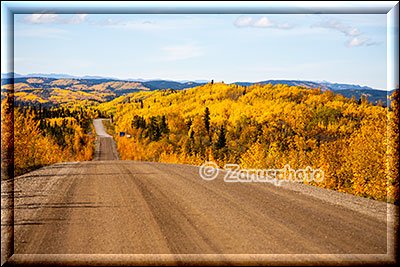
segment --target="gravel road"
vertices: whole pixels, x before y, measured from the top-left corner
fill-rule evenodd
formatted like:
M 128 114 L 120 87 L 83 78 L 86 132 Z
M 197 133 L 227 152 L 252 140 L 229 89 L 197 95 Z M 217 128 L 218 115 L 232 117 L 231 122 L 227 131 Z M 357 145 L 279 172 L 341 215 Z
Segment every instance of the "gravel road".
M 356 197 L 333 191 L 297 184 L 277 186 L 269 183 L 227 183 L 223 181 L 223 172 L 213 181 L 203 181 L 199 175 L 199 166 L 118 160 L 114 139 L 104 131 L 101 120 L 94 120 L 98 136 L 97 152 L 94 162 L 68 162 L 51 165 L 15 178 L 14 183 L 14 255 L 8 260 L 8 264 L 53 264 L 62 262 L 71 265 L 84 265 L 91 264 L 112 265 L 145 263 L 178 264 L 185 262 L 200 264 L 220 263 L 231 264 L 254 264 L 267 262 L 271 264 L 347 264 L 394 263 L 393 227 L 398 217 L 388 216 L 388 212 L 398 214 L 398 208 L 385 203 Z M 7 197 L 7 192 L 2 191 L 2 199 Z

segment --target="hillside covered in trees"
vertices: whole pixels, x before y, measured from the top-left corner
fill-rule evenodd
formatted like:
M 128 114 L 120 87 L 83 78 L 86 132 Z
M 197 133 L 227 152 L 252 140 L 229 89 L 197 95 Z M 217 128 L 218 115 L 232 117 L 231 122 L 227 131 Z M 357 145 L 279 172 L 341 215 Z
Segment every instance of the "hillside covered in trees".
M 2 151 L 2 175 L 9 176 L 13 174 L 6 174 L 5 170 L 9 164 L 13 165 L 14 177 L 41 167 L 58 162 L 73 161 L 84 161 L 91 160 L 94 154 L 94 145 L 95 137 L 93 131 L 92 119 L 98 115 L 95 111 L 89 108 L 48 108 L 42 107 L 38 108 L 32 107 L 23 108 L 16 106 L 13 107 L 13 112 L 9 112 L 10 105 L 7 98 L 2 101 L 1 123 L 2 127 L 1 143 Z M 14 151 L 14 162 L 8 162 L 4 159 L 10 159 L 9 155 L 7 155 L 10 151 Z
M 398 131 L 395 114 L 399 110 L 394 101 L 390 109 L 369 103 L 365 97 L 358 100 L 344 97 L 331 91 L 284 85 L 259 85 L 245 86 L 208 83 L 198 87 L 181 91 L 167 90 L 133 93 L 99 105 L 100 111 L 112 118 L 115 129 L 115 136 L 122 159 L 192 164 L 199 165 L 211 160 L 222 166 L 227 163 L 238 163 L 243 168 L 269 169 L 282 168 L 287 163 L 294 169 L 304 168 L 310 166 L 314 169 L 321 168 L 325 173 L 325 179 L 319 183 L 311 182 L 313 185 L 383 201 L 394 202 L 398 200 L 398 165 L 394 159 L 398 158 Z M 126 132 L 131 138 L 118 136 L 118 132 Z M 393 96 L 398 98 L 398 89 Z
M 176 89 L 181 89 L 194 87 L 201 84 L 192 82 L 182 83 L 170 81 L 159 81 L 155 80 L 146 82 L 128 81 L 105 79 L 61 79 L 39 77 L 35 78 L 26 78 L 2 79 L 2 100 L 6 97 L 7 90 L 14 90 L 15 95 L 15 100 L 18 105 L 33 106 L 31 105 L 39 106 L 40 105 L 49 107 L 62 104 L 75 103 L 87 105 L 88 104 L 95 105 L 96 103 L 109 101 L 122 95 L 140 91 L 149 91 L 164 88 L 172 87 Z

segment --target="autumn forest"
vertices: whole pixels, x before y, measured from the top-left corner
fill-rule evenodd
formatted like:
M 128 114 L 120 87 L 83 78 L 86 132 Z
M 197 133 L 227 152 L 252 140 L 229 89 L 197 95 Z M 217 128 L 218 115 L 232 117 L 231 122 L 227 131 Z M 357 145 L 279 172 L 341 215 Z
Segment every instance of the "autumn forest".
M 214 161 L 221 167 L 228 163 L 238 163 L 242 168 L 255 169 L 282 168 L 287 164 L 296 169 L 308 167 L 324 170 L 325 177 L 322 182 L 304 182 L 312 185 L 391 203 L 398 203 L 398 148 L 399 144 L 398 121 L 398 89 L 390 97 L 391 103 L 388 107 L 368 101 L 368 97 L 348 98 L 329 90 L 279 84 L 258 84 L 247 86 L 211 82 L 200 86 L 178 90 L 166 89 L 139 91 L 123 94 L 113 99 L 98 99 L 94 101 L 87 99 L 83 102 L 72 99 L 59 105 L 13 105 L 12 96 L 3 97 L 2 105 L 2 159 L 7 158 L 6 152 L 14 151 L 14 176 L 54 163 L 66 161 L 88 161 L 93 159 L 96 136 L 92 123 L 93 118 L 102 117 L 110 119 L 104 126 L 115 139 L 121 159 L 199 165 L 207 161 Z M 13 120 L 12 128 L 7 124 Z M 7 162 L 2 161 L 2 169 Z M 13 147 L 9 144 L 12 139 Z

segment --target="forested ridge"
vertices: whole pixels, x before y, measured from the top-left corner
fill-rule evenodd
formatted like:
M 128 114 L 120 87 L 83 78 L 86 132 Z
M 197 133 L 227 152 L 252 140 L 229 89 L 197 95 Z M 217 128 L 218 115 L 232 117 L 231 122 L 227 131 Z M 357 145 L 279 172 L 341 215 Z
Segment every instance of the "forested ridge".
M 349 99 L 333 92 L 288 85 L 260 85 L 244 86 L 209 83 L 198 87 L 181 91 L 171 90 L 162 90 L 130 94 L 99 105 L 99 109 L 113 119 L 115 130 L 115 136 L 122 159 L 192 164 L 200 165 L 207 161 L 213 161 L 222 167 L 227 163 L 238 163 L 243 168 L 255 168 L 259 169 L 282 168 L 287 164 L 294 169 L 304 168 L 310 166 L 314 169 L 321 168 L 325 173 L 325 179 L 320 183 L 311 182 L 313 185 L 374 199 L 392 202 L 398 199 L 398 150 L 398 129 L 396 122 L 398 107 L 395 100 L 390 108 L 371 104 L 366 97 Z M 118 136 L 120 132 L 126 132 L 131 138 Z M 391 96 L 398 99 L 398 90 Z

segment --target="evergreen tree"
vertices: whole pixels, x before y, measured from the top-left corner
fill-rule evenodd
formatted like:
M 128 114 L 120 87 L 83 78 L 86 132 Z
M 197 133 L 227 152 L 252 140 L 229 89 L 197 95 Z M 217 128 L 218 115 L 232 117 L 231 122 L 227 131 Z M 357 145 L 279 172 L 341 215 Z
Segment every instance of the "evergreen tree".
M 208 134 L 209 134 L 210 130 L 210 113 L 208 107 L 206 107 L 204 115 L 204 122 L 205 128 Z
M 168 126 L 166 122 L 166 118 L 164 114 L 161 119 L 160 125 L 160 129 L 161 133 L 163 133 L 167 134 L 169 131 Z
M 147 137 L 149 137 L 151 141 L 157 141 L 159 140 L 161 136 L 161 132 L 158 124 L 157 121 L 156 117 L 152 116 L 150 119 L 149 125 L 147 127 Z
M 217 150 L 224 148 L 226 145 L 226 138 L 225 134 L 226 136 L 224 125 L 222 125 L 218 135 L 218 139 L 216 145 L 215 144 Z

